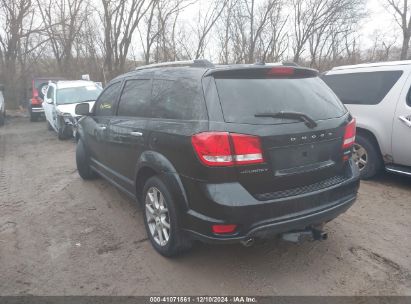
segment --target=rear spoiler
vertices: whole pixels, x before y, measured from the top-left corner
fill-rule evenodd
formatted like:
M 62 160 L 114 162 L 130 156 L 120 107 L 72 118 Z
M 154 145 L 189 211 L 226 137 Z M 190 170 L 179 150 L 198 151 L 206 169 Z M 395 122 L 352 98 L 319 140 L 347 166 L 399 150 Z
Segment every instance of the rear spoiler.
M 288 66 L 280 65 L 278 66 L 255 65 L 249 66 L 230 67 L 218 69 L 212 69 L 208 70 L 204 76 L 213 76 L 216 78 L 225 78 L 230 79 L 234 78 L 241 79 L 268 78 L 284 78 L 288 79 L 309 78 L 315 77 L 319 76 L 319 72 L 315 69 L 305 68 L 297 66 Z

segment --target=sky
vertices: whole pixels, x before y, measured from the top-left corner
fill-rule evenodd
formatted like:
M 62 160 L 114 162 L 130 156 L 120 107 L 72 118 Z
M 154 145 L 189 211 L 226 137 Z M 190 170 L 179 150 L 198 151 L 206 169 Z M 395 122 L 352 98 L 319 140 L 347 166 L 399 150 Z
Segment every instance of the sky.
M 362 48 L 366 48 L 371 46 L 376 36 L 376 34 L 381 35 L 381 40 L 384 36 L 384 38 L 389 40 L 396 39 L 398 45 L 401 41 L 401 31 L 399 26 L 395 22 L 392 12 L 388 11 L 386 7 L 386 0 L 368 0 L 366 3 L 366 10 L 368 11 L 368 15 L 363 21 L 359 30 L 363 39 L 361 43 Z
M 366 49 L 372 46 L 376 37 L 390 41 L 392 40 L 396 40 L 396 44 L 400 44 L 402 39 L 401 36 L 401 31 L 399 27 L 395 22 L 392 12 L 388 11 L 386 7 L 387 0 L 364 0 L 366 4 L 366 10 L 368 14 L 360 24 L 358 30 L 360 37 L 360 49 Z M 190 6 L 183 12 L 182 17 L 188 21 L 192 21 L 198 10 L 198 6 L 201 6 L 204 12 L 207 8 L 208 0 L 200 0 L 198 4 Z

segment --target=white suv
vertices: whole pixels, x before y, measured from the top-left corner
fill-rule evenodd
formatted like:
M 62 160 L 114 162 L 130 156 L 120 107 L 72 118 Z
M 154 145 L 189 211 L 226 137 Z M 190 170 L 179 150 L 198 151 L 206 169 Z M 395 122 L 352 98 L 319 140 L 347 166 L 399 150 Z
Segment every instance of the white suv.
M 70 81 L 58 81 L 56 82 L 50 81 L 42 104 L 49 130 L 55 130 L 58 134 L 58 139 L 65 139 L 73 136 L 74 129 L 73 128 L 77 123 L 79 116 L 75 114 L 75 108 L 78 103 L 88 103 L 91 109 L 103 88 L 91 81 L 75 80 Z
M 337 67 L 324 74 L 322 78 L 333 90 L 357 120 L 357 132 L 356 143 L 354 147 L 354 157 L 359 167 L 362 179 L 372 178 L 383 166 L 388 171 L 411 175 L 411 61 L 396 61 L 379 63 L 363 64 Z

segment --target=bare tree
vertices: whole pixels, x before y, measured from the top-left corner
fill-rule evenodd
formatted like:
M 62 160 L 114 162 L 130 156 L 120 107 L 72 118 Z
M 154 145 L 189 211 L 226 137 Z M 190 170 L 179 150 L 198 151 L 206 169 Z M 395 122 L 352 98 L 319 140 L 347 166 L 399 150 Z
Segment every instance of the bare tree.
M 207 44 L 207 40 L 211 31 L 222 14 L 229 1 L 227 0 L 211 0 L 208 9 L 204 12 L 200 9 L 198 12 L 198 17 L 196 21 L 197 25 L 195 29 L 196 37 L 196 41 L 195 45 L 193 49 L 193 55 L 189 56 L 196 59 L 204 56 L 205 49 Z
M 227 7 L 226 12 L 223 16 L 224 18 L 219 27 L 219 34 L 224 63 L 229 61 L 229 49 L 231 53 L 232 61 L 238 63 L 253 63 L 257 60 L 260 61 L 273 60 L 279 58 L 285 52 L 287 37 L 285 30 L 287 17 L 283 18 L 282 13 L 283 2 L 279 0 L 267 0 L 263 1 L 247 0 L 237 0 Z
M 39 32 L 39 28 L 34 25 L 34 9 L 31 0 L 0 0 L 0 24 L 1 28 L 0 33 L 0 72 L 1 70 L 0 80 L 6 84 L 6 99 L 12 107 L 16 107 L 25 88 L 18 87 L 19 74 L 18 73 L 18 63 L 26 63 L 25 56 L 42 44 L 42 40 L 33 44 L 28 41 L 34 33 Z
M 73 48 L 77 38 L 80 34 L 89 15 L 89 11 L 86 9 L 89 3 L 85 0 L 37 0 L 37 2 L 41 16 L 45 25 L 45 32 L 49 39 L 51 47 L 59 68 L 61 72 L 66 71 L 71 71 L 71 65 L 73 57 Z
M 294 44 L 293 47 L 294 56 L 293 58 L 294 62 L 299 62 L 301 56 L 305 49 L 308 40 L 316 33 L 321 33 L 327 29 L 331 25 L 340 20 L 349 19 L 344 15 L 354 15 L 355 12 L 359 17 L 362 10 L 362 4 L 363 0 L 292 0 L 291 6 L 293 13 Z
M 167 30 L 169 22 L 173 22 L 172 29 L 176 27 L 176 19 L 180 11 L 181 11 L 193 4 L 197 0 L 154 0 L 154 2 L 144 19 L 143 25 L 139 27 L 140 38 L 142 43 L 145 64 L 149 64 L 152 56 L 152 49 L 155 44 L 157 49 L 154 51 L 155 61 L 166 60 L 165 57 L 169 57 L 166 54 L 170 43 Z
M 408 3 L 408 0 L 387 0 L 388 6 L 394 10 L 394 15 L 396 23 L 401 27 L 402 33 L 403 38 L 400 57 L 400 60 L 404 60 L 407 59 L 409 46 L 411 35 L 411 22 L 410 3 Z
M 105 66 L 107 69 L 110 78 L 125 71 L 125 69 L 127 58 L 135 31 L 143 17 L 150 9 L 154 3 L 154 0 L 133 0 L 127 1 L 105 0 L 101 0 L 103 11 L 100 16 L 104 29 L 104 48 Z

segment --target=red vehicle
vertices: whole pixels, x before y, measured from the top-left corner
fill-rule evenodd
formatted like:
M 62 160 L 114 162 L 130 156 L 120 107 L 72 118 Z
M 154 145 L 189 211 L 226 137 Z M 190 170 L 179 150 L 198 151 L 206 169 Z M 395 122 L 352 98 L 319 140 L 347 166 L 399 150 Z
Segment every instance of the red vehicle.
M 56 77 L 40 77 L 38 78 L 33 78 L 32 82 L 31 91 L 31 97 L 29 103 L 28 109 L 30 116 L 30 121 L 37 121 L 40 117 L 44 115 L 44 110 L 42 107 L 42 103 L 47 90 L 49 80 L 62 80 L 62 78 Z

